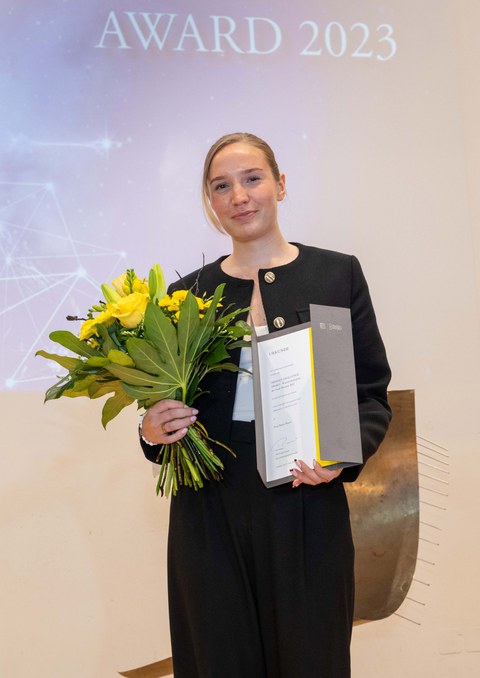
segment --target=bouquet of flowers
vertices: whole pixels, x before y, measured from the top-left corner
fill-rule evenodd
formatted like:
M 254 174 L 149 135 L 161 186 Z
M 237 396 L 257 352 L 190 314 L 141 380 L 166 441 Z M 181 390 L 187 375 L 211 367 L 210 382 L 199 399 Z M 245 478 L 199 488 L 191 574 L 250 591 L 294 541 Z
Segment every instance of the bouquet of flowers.
M 133 269 L 129 269 L 110 284 L 101 285 L 104 299 L 89 309 L 87 318 L 66 317 L 70 320 L 84 320 L 78 336 L 68 331 L 54 331 L 49 335 L 51 340 L 74 353 L 76 357 L 54 354 L 41 350 L 35 354 L 54 361 L 67 370 L 67 374 L 46 391 L 45 401 L 65 397 L 85 396 L 92 399 L 111 394 L 103 406 L 102 423 L 104 427 L 125 407 L 136 401 L 139 408 L 146 408 L 165 398 L 178 399 L 190 406 L 202 394 L 201 383 L 207 373 L 224 370 L 238 371 L 239 367 L 230 361 L 230 350 L 248 345 L 242 337 L 251 333 L 251 327 L 236 317 L 248 310 L 221 306 L 224 284 L 218 286 L 211 298 L 195 296 L 191 290 L 179 290 L 168 296 L 161 267 L 156 263 L 150 271 L 148 280 L 137 277 Z M 211 438 L 198 419 L 189 428 L 183 440 L 160 446 L 157 461 L 161 466 L 156 491 L 168 496 L 172 489 L 174 496 L 182 485 L 201 489 L 204 480 L 220 480 L 223 464 L 212 448 L 212 443 L 220 445 L 233 453 L 226 445 Z

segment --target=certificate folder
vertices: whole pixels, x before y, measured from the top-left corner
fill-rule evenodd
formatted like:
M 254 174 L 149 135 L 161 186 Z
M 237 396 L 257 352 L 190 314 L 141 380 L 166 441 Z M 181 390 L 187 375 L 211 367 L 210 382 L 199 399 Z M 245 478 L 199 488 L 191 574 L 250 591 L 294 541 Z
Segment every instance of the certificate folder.
M 294 480 L 289 470 L 295 466 L 294 459 L 301 459 L 311 466 L 314 458 L 322 465 L 333 469 L 362 463 L 362 456 L 356 382 L 350 310 L 338 307 L 310 305 L 310 322 L 267 335 L 252 338 L 253 376 L 256 438 L 257 444 L 257 467 L 265 486 L 270 487 Z

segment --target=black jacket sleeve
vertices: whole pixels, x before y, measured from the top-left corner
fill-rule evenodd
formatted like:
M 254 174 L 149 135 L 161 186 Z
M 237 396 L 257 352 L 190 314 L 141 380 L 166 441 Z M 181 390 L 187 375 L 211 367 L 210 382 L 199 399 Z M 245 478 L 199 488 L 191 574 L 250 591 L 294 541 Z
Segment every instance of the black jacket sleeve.
M 391 375 L 384 345 L 379 332 L 376 319 L 367 284 L 360 265 L 356 257 L 351 257 L 351 310 L 353 338 L 362 448 L 364 463 L 376 452 L 386 433 L 391 419 L 391 411 L 387 398 L 387 388 Z M 356 480 L 362 467 L 345 468 L 341 475 L 341 481 L 346 482 Z

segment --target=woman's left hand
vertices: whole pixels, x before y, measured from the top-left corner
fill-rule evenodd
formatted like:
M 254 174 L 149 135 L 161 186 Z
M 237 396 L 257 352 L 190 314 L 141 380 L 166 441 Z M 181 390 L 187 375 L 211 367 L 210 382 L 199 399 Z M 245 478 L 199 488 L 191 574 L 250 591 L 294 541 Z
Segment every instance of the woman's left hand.
M 323 467 L 315 460 L 314 460 L 312 468 L 301 460 L 295 460 L 295 462 L 298 467 L 291 470 L 292 474 L 295 478 L 292 485 L 295 488 L 302 484 L 312 485 L 316 485 L 324 483 L 328 483 L 339 476 L 343 468 L 333 470 Z

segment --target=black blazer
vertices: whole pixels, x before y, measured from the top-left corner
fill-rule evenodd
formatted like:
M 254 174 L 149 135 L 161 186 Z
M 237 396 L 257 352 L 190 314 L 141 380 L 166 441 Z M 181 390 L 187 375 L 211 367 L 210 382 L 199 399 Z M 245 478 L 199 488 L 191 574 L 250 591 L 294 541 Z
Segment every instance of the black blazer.
M 352 256 L 295 243 L 299 249 L 299 256 L 288 264 L 259 271 L 260 290 L 270 332 L 275 332 L 279 324 L 286 328 L 309 321 L 309 303 L 351 308 L 352 326 L 362 445 L 364 463 L 377 450 L 386 433 L 391 417 L 391 412 L 387 400 L 387 388 L 391 374 L 382 340 L 378 328 L 366 281 L 357 258 Z M 199 411 L 199 419 L 212 437 L 228 444 L 236 389 L 237 373 L 226 371 L 207 375 L 201 386 L 210 393 L 200 397 L 195 404 Z M 169 287 L 169 292 L 183 288 L 192 289 L 195 294 L 211 296 L 218 285 L 225 282 L 224 299 L 226 304 L 234 303 L 239 308 L 249 307 L 253 289 L 253 281 L 234 278 L 223 272 L 220 262 L 227 257 L 221 258 L 186 276 Z M 344 468 L 339 479 L 345 482 L 356 480 L 362 466 Z M 158 450 L 157 446 L 149 446 L 141 441 L 146 458 L 155 462 Z M 232 352 L 232 361 L 238 364 L 240 353 L 239 349 Z

